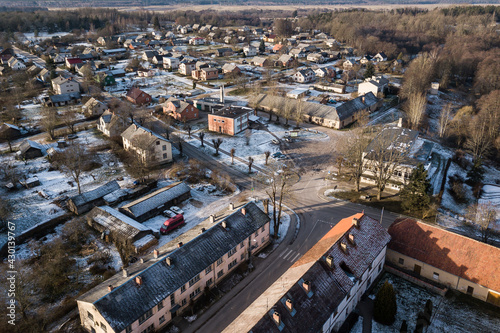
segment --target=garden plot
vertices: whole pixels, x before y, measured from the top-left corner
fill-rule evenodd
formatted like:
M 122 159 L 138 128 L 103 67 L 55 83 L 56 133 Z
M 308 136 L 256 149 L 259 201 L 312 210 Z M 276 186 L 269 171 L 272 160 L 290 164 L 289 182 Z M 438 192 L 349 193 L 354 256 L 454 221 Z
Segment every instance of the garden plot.
M 159 244 L 158 246 L 160 247 L 170 242 L 177 237 L 183 234 L 203 221 L 216 212 L 223 210 L 229 206 L 237 192 L 230 195 L 225 195 L 217 189 L 214 185 L 206 184 L 199 184 L 197 185 L 191 186 L 191 199 L 182 204 L 177 205 L 184 211 L 185 225 L 165 235 L 160 235 Z M 151 229 L 156 232 L 158 232 L 163 224 L 168 218 L 161 215 L 159 215 L 144 222 L 143 225 Z
M 399 332 L 403 320 L 407 321 L 409 331 L 413 332 L 415 328 L 418 312 L 422 311 L 426 302 L 430 299 L 433 305 L 433 314 L 430 325 L 425 332 L 433 333 L 444 332 L 495 332 L 500 326 L 500 316 L 497 312 L 496 316 L 492 311 L 487 312 L 473 306 L 472 302 L 466 302 L 460 301 L 453 297 L 448 298 L 437 295 L 392 274 L 385 273 L 382 278 L 369 297 L 374 299 L 376 293 L 383 283 L 387 280 L 392 284 L 396 292 L 397 302 L 397 308 L 396 321 L 390 326 L 383 325 L 373 321 L 372 332 Z M 350 332 L 355 333 L 362 333 L 362 320 L 359 320 Z
M 0 194 L 9 199 L 13 210 L 12 220 L 16 225 L 16 232 L 20 233 L 42 222 L 52 219 L 65 213 L 63 209 L 52 203 L 55 198 L 62 195 L 70 197 L 77 194 L 77 185 L 65 174 L 57 170 L 51 170 L 51 166 L 46 157 L 42 157 L 24 162 L 13 159 L 15 155 L 11 154 L 2 157 L 2 162 L 11 164 L 19 173 L 28 177 L 37 177 L 40 182 L 38 186 L 28 189 L 20 189 L 8 193 L 4 188 L 0 189 Z M 96 161 L 103 166 L 88 172 L 84 172 L 81 177 L 82 192 L 90 191 L 113 179 L 123 176 L 123 180 L 118 183 L 123 187 L 131 183 L 132 179 L 126 174 L 122 165 L 110 151 L 95 152 Z M 96 136 L 93 130 L 79 132 L 76 141 L 90 147 L 106 143 L 103 139 Z M 6 241 L 6 234 L 0 234 L 0 246 Z

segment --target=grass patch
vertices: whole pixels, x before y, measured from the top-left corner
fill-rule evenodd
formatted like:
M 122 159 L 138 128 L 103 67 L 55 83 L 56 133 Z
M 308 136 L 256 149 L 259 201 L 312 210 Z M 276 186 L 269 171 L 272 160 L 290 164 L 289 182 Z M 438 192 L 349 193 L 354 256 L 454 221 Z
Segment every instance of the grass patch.
M 246 95 L 250 93 L 251 91 L 251 89 L 249 88 L 240 88 L 233 90 L 228 93 L 228 95 L 235 96 Z

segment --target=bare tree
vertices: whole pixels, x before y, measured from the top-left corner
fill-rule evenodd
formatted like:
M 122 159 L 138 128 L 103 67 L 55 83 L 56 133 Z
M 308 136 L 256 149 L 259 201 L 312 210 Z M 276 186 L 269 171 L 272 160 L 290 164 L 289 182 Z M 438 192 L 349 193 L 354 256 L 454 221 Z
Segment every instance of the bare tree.
M 245 131 L 245 142 L 247 146 L 250 144 L 250 141 L 252 133 L 251 129 L 247 128 Z
M 289 118 L 290 120 L 293 116 L 296 102 L 292 100 L 287 99 L 284 105 L 283 106 L 282 112 L 283 116 L 285 119 L 285 125 L 288 126 Z
M 71 146 L 66 149 L 63 153 L 57 154 L 54 159 L 54 163 L 60 167 L 61 167 L 62 171 L 72 178 L 77 185 L 78 189 L 78 193 L 81 194 L 81 185 L 80 183 L 82 174 L 84 170 L 89 164 L 91 158 L 90 154 L 88 154 L 83 145 L 75 141 Z
M 299 127 L 303 119 L 304 111 L 304 103 L 302 99 L 299 99 L 295 108 L 294 119 L 296 123 L 296 128 L 300 128 Z
M 248 157 L 248 162 L 249 160 L 248 165 L 249 169 L 249 173 L 250 175 L 251 171 L 254 160 L 252 157 Z
M 359 111 L 354 114 L 354 119 L 356 122 L 356 126 L 359 127 L 366 127 L 369 121 L 369 113 L 367 109 L 362 109 L 364 110 Z
M 492 144 L 492 139 L 490 135 L 489 128 L 489 119 L 485 115 L 480 113 L 472 118 L 472 119 L 469 123 L 466 142 L 465 141 L 465 146 L 473 155 L 474 159 L 483 157 L 490 151 Z
M 414 59 L 410 64 L 404 75 L 404 80 L 401 92 L 402 97 L 408 98 L 412 95 L 416 95 L 425 94 L 425 91 L 429 88 L 434 72 L 435 61 L 435 57 L 431 56 L 428 54 L 422 54 L 422 55 Z
M 360 183 L 362 174 L 366 171 L 366 165 L 363 160 L 363 155 L 370 141 L 368 137 L 364 135 L 363 130 L 358 128 L 348 133 L 348 135 L 344 137 L 343 142 L 340 142 L 341 152 L 341 157 L 345 162 L 350 171 L 350 173 L 355 182 L 356 188 L 356 192 L 359 192 L 360 188 Z M 340 167 L 339 169 L 339 176 L 340 174 Z
M 408 98 L 406 102 L 404 110 L 409 123 L 411 129 L 417 130 L 422 120 L 425 113 L 427 103 L 427 99 L 425 94 L 417 93 L 412 93 Z
M 375 179 L 377 190 L 377 200 L 381 200 L 381 196 L 389 180 L 396 170 L 406 158 L 411 147 L 409 136 L 399 136 L 397 144 L 396 143 L 397 133 L 390 130 L 382 130 L 368 146 L 363 159 L 366 164 L 364 167 L 370 170 Z
M 44 108 L 42 111 L 42 117 L 41 124 L 42 128 L 46 131 L 52 141 L 55 139 L 55 130 L 58 122 L 57 115 L 57 110 L 54 108 Z
M 201 143 L 201 147 L 204 147 L 204 140 L 205 132 L 201 132 L 200 131 L 199 136 Z
M 281 168 L 275 164 L 270 167 L 272 171 L 270 179 L 266 176 L 269 187 L 265 191 L 270 200 L 273 207 L 273 218 L 272 216 L 273 225 L 274 237 L 277 238 L 281 219 L 283 204 L 283 200 L 290 198 L 291 194 L 289 181 L 290 171 L 288 168 Z
M 490 225 L 496 220 L 497 214 L 495 206 L 490 202 L 485 202 L 483 203 L 478 203 L 471 206 L 469 208 L 466 215 L 468 219 L 472 221 L 480 229 L 481 233 L 481 237 L 483 242 L 488 243 L 489 238 L 491 233 Z
M 67 126 L 71 133 L 75 133 L 75 129 L 77 112 L 74 108 L 68 108 L 64 113 L 62 117 L 62 119 L 65 125 Z
M 231 148 L 230 152 L 231 160 L 231 164 L 234 164 L 234 158 L 236 149 L 235 148 Z
M 216 138 L 218 139 L 212 139 L 212 141 L 213 145 L 216 150 L 215 156 L 218 156 L 219 154 L 219 148 L 220 146 L 223 142 L 224 141 L 220 138 Z
M 268 160 L 270 156 L 271 152 L 269 151 L 265 151 L 265 165 L 268 165 Z
M 439 126 L 438 131 L 440 139 L 441 138 L 445 137 L 446 134 L 448 129 L 448 126 L 451 120 L 451 112 L 452 108 L 450 103 L 447 103 L 441 110 L 441 112 L 439 118 Z
M 191 134 L 192 128 L 190 125 L 186 125 L 185 128 L 188 133 L 189 138 L 191 138 Z

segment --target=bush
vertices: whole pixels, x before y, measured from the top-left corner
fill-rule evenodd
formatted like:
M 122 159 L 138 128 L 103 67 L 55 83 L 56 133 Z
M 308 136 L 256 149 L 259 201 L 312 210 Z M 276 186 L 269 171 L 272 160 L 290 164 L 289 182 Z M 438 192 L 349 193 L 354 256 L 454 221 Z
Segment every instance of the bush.
M 461 204 L 466 204 L 468 201 L 466 190 L 464 184 L 464 179 L 458 175 L 453 175 L 449 177 L 450 186 L 449 191 L 450 194 L 453 198 L 456 203 Z
M 397 311 L 396 295 L 392 285 L 386 280 L 383 285 L 377 293 L 375 300 L 374 307 L 374 319 L 381 324 L 390 325 L 394 323 Z

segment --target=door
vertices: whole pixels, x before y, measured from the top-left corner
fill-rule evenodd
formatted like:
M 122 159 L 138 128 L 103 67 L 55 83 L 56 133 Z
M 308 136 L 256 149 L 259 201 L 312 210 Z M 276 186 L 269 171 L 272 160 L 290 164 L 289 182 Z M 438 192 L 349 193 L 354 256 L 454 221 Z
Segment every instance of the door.
M 421 271 L 421 266 L 415 264 L 414 267 L 414 272 L 416 275 L 420 275 Z
M 219 127 L 219 131 L 221 134 L 222 130 L 221 126 L 219 126 Z

